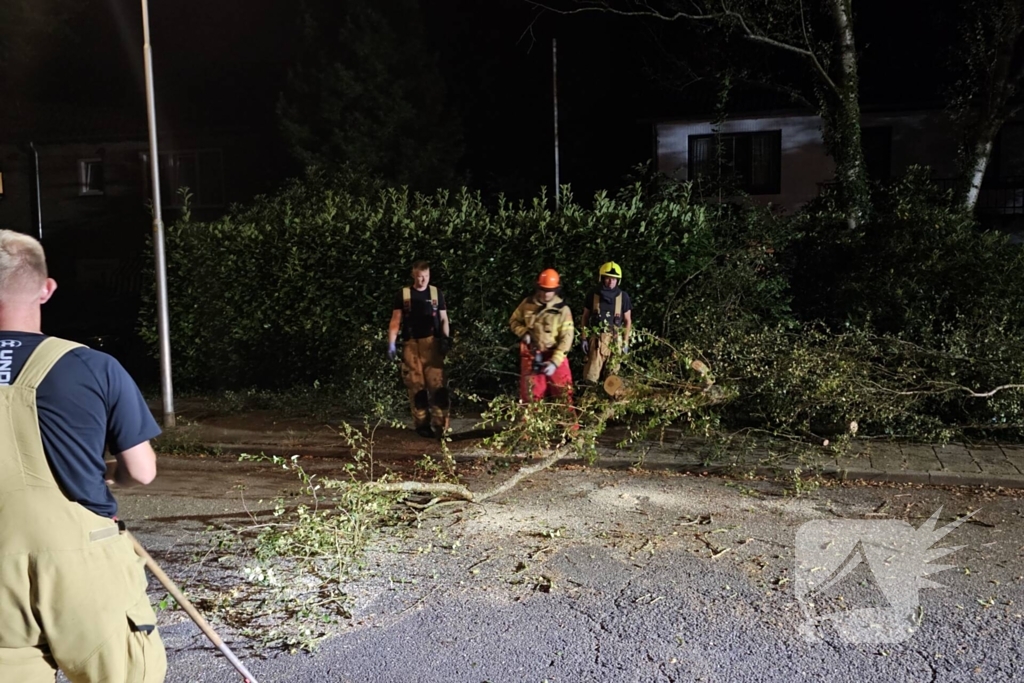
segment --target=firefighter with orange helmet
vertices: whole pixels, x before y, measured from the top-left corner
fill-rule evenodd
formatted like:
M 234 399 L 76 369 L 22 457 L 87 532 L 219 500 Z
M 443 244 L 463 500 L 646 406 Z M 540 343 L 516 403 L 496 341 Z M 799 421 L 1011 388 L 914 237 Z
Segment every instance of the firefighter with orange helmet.
M 525 403 L 551 397 L 571 399 L 572 378 L 567 355 L 573 344 L 575 333 L 572 313 L 566 302 L 559 295 L 560 277 L 557 271 L 549 268 L 540 273 L 534 294 L 524 299 L 511 316 L 510 327 L 520 340 L 521 371 L 520 376 L 520 397 Z

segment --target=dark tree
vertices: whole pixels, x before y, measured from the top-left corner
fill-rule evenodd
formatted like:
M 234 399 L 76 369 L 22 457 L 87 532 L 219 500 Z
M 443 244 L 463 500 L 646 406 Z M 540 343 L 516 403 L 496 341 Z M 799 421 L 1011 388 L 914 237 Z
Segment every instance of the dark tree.
M 389 181 L 425 191 L 454 183 L 456 165 L 461 155 L 460 126 L 446 105 L 444 83 L 427 40 L 418 0 L 394 0 L 384 3 L 368 0 L 314 1 L 304 4 L 301 25 L 304 53 L 290 73 L 288 85 L 277 106 L 282 131 L 295 157 L 306 166 L 345 167 L 376 173 Z
M 1023 106 L 1018 98 L 1024 78 L 1024 0 L 970 0 L 960 5 L 961 40 L 954 56 L 953 68 L 958 77 L 953 89 L 952 111 L 964 134 L 961 158 L 961 198 L 970 209 L 975 206 L 996 139 L 1004 123 L 1018 113 Z
M 81 3 L 70 0 L 4 0 L 0 5 L 0 100 L 6 108 L 17 107 L 42 95 L 43 75 L 51 65 L 51 58 L 62 41 L 66 42 L 72 38 L 71 24 L 82 11 Z

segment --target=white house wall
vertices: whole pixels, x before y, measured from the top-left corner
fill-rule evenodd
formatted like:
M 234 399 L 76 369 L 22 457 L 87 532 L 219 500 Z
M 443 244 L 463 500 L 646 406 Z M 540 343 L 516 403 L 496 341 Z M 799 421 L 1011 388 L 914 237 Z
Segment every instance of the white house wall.
M 789 211 L 794 211 L 819 193 L 820 184 L 832 181 L 834 177 L 834 165 L 825 148 L 821 130 L 821 120 L 819 116 L 792 115 L 769 117 L 751 117 L 726 121 L 720 126 L 721 133 L 731 133 L 781 130 L 781 193 L 773 195 L 755 195 L 750 199 L 762 203 L 769 203 Z M 894 177 L 901 175 L 912 165 L 928 166 L 934 178 L 950 178 L 956 175 L 956 134 L 944 112 L 927 111 L 885 114 L 867 113 L 862 117 L 863 127 L 878 127 L 887 126 L 891 128 L 891 155 L 889 172 Z M 688 138 L 692 135 L 707 135 L 715 132 L 710 122 L 690 121 L 655 124 L 656 157 L 658 170 L 682 179 L 688 178 Z
M 722 133 L 736 133 L 781 130 L 781 159 L 780 194 L 752 195 L 752 200 L 765 204 L 769 203 L 792 212 L 819 194 L 819 182 L 825 182 L 834 178 L 834 165 L 831 158 L 827 156 L 821 130 L 821 118 L 816 116 L 782 116 L 776 117 L 734 119 L 724 122 L 718 130 Z M 671 122 L 655 124 L 656 146 L 656 161 L 658 170 L 684 180 L 688 178 L 688 138 L 692 135 L 706 135 L 715 133 L 711 122 Z

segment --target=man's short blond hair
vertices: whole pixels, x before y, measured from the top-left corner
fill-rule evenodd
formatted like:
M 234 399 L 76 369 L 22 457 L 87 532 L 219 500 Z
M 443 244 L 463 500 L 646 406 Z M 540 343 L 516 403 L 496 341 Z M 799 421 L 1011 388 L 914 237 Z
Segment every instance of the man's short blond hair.
M 42 245 L 33 237 L 15 231 L 0 229 L 0 300 L 9 296 L 27 292 L 43 285 L 48 276 L 45 255 Z

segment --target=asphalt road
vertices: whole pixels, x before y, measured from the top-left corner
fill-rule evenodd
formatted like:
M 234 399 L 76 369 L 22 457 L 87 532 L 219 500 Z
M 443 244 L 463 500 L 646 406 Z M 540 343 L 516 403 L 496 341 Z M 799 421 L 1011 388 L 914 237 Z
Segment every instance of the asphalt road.
M 261 683 L 348 681 L 443 683 L 766 681 L 921 681 L 1024 681 L 1024 530 L 1019 493 L 915 486 L 834 484 L 797 497 L 784 496 L 779 486 L 768 482 L 567 467 L 537 475 L 501 499 L 486 504 L 450 507 L 381 538 L 367 557 L 366 568 L 350 587 L 354 599 L 352 620 L 313 655 L 254 651 L 224 632 Z M 835 628 L 823 627 L 819 643 L 801 636 L 810 598 L 797 599 L 801 577 L 814 576 L 816 557 L 797 558 L 797 535 L 803 523 L 903 520 L 916 529 L 941 507 L 939 527 L 973 510 L 976 516 L 936 543 L 937 547 L 965 547 L 935 562 L 953 566 L 930 577 L 946 587 L 914 589 L 913 631 L 901 642 L 847 643 Z M 172 576 L 187 582 L 216 572 L 216 553 L 199 556 L 208 540 L 201 529 L 220 522 L 244 523 L 246 517 L 238 484 L 244 484 L 247 508 L 291 485 L 287 474 L 221 459 L 163 458 L 160 477 L 154 487 L 121 492 L 122 516 L 132 520 L 135 532 Z M 160 613 L 170 664 L 169 683 L 241 680 L 180 613 Z M 861 607 L 882 608 L 895 602 L 864 563 L 816 600 L 814 610 L 836 614 Z M 338 463 L 324 460 L 310 467 L 329 472 Z

